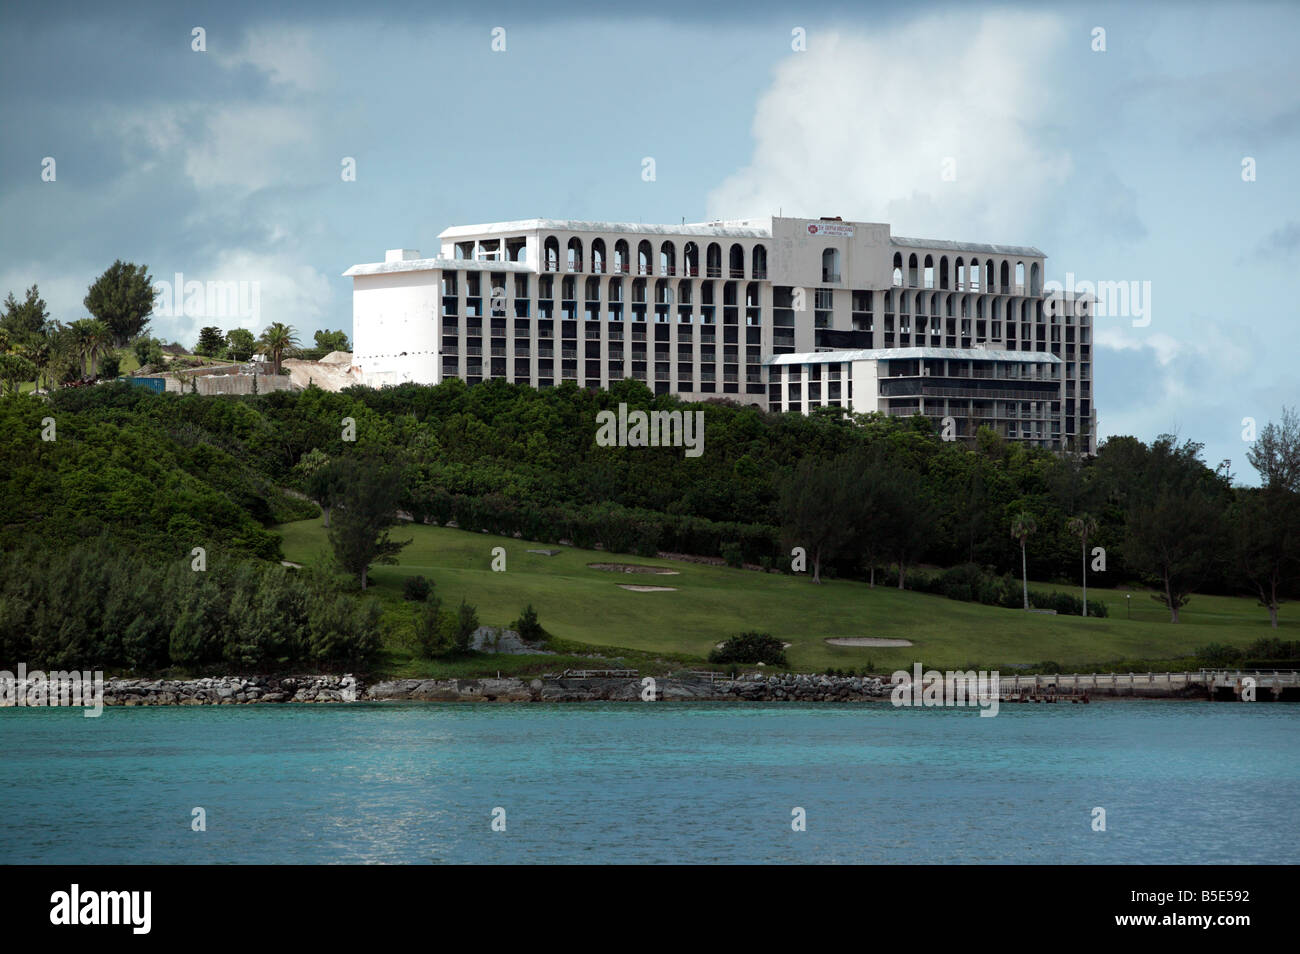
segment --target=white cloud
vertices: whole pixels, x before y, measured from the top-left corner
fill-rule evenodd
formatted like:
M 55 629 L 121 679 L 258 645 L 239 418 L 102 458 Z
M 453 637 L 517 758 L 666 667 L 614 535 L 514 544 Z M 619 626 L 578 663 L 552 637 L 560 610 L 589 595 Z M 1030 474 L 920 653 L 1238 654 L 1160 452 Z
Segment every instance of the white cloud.
M 841 215 L 850 219 L 890 222 L 897 234 L 1021 242 L 1031 223 L 1041 220 L 1043 199 L 1062 184 L 1072 171 L 1069 152 L 1045 145 L 1045 130 L 1061 121 L 1050 115 L 1046 85 L 1064 29 L 1059 19 L 1019 11 L 976 15 L 946 13 L 868 36 L 831 34 L 810 37 L 808 52 L 789 55 L 758 104 L 753 127 L 755 150 L 751 163 L 717 187 L 708 198 L 709 215 L 724 218 L 770 214 Z M 955 161 L 955 181 L 944 181 L 942 173 L 947 158 Z
M 246 31 L 241 48 L 236 53 L 225 55 L 217 54 L 218 63 L 228 69 L 238 69 L 246 64 L 267 75 L 273 85 L 309 91 L 317 90 L 326 74 L 324 64 L 317 53 L 318 43 L 311 31 L 298 27 L 281 25 L 261 26 Z
M 220 109 L 206 118 L 201 140 L 186 144 L 184 168 L 196 187 L 230 189 L 247 194 L 274 184 L 298 184 L 293 177 L 294 171 L 303 168 L 297 159 L 302 156 L 317 156 L 320 152 L 314 145 L 316 138 L 310 116 L 302 110 L 272 105 L 240 105 Z

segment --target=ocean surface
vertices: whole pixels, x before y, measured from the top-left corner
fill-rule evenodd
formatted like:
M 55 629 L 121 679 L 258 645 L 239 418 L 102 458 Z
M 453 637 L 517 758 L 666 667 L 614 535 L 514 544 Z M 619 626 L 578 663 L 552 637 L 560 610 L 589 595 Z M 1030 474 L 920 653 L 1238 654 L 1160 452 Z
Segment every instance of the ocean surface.
M 1300 704 L 1106 701 L 1090 705 L 1007 705 L 996 718 L 979 718 L 977 709 L 896 709 L 886 704 L 390 704 L 108 708 L 99 719 L 84 718 L 80 710 L 0 709 L 0 863 L 791 863 L 1215 863 L 1291 861 L 1274 851 L 1300 833 Z M 206 813 L 206 831 L 191 830 L 196 806 Z M 806 831 L 791 830 L 795 808 L 804 809 Z M 1094 808 L 1104 808 L 1106 831 L 1093 831 Z

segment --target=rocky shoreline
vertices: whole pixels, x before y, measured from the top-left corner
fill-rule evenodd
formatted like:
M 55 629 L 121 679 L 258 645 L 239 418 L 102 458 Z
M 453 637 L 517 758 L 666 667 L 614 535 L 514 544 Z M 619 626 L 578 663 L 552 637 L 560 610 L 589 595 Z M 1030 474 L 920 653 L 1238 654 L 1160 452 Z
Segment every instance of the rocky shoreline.
M 753 673 L 733 679 L 715 675 L 687 673 L 653 678 L 629 675 L 583 674 L 523 678 L 409 679 L 385 680 L 367 684 L 352 674 L 336 675 L 209 677 L 186 680 L 167 679 L 117 678 L 104 680 L 104 706 L 203 705 L 374 702 L 568 702 L 627 701 L 863 702 L 888 700 L 892 686 L 886 678 L 777 673 Z M 1094 689 L 1092 697 L 1167 699 L 1207 698 L 1204 687 Z
M 364 686 L 354 675 L 288 677 L 210 677 L 191 680 L 109 679 L 104 681 L 105 706 L 218 705 L 408 701 L 449 702 L 554 702 L 639 701 L 648 696 L 652 684 L 640 677 L 550 676 L 532 678 L 418 679 L 385 680 Z M 652 681 L 655 701 L 795 701 L 818 702 L 871 701 L 889 697 L 889 684 L 882 679 L 867 677 L 835 677 L 799 674 L 754 675 L 734 680 L 689 676 L 657 677 Z

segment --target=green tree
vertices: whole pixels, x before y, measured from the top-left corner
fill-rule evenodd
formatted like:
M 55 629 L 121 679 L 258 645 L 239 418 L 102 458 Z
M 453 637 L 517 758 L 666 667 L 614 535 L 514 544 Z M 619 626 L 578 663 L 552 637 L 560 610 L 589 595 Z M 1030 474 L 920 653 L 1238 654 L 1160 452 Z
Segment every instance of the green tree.
M 248 361 L 256 350 L 256 338 L 250 330 L 243 328 L 235 328 L 226 333 L 225 346 L 229 358 L 234 361 Z
M 147 336 L 140 336 L 130 343 L 141 369 L 150 367 L 156 370 L 162 367 L 164 360 L 161 343 L 158 339 Z
M 207 357 L 215 357 L 219 355 L 225 342 L 225 337 L 219 327 L 213 326 L 206 326 L 201 329 L 198 340 L 194 350 L 196 354 Z
M 397 521 L 397 510 L 401 486 L 401 476 L 398 469 L 375 461 L 344 457 L 338 464 L 338 481 L 335 499 L 336 507 L 329 537 L 336 559 L 343 570 L 359 579 L 362 591 L 367 587 L 367 571 L 375 563 L 396 563 L 396 556 L 411 540 L 400 542 L 390 540 L 388 531 Z
M 324 354 L 335 351 L 350 352 L 352 349 L 346 333 L 342 331 L 317 330 L 314 334 L 315 347 Z
M 521 613 L 520 617 L 511 625 L 519 635 L 522 640 L 532 643 L 544 642 L 547 638 L 548 634 L 541 625 L 536 611 L 532 605 L 528 604 Z
M 3 304 L 3 313 L 0 317 L 0 329 L 8 333 L 14 342 L 20 342 L 32 337 L 41 335 L 46 331 L 49 321 L 49 314 L 45 301 L 39 297 L 38 287 L 34 284 L 26 292 L 24 302 L 17 302 L 11 290 Z
M 1294 493 L 1300 493 L 1300 418 L 1293 409 L 1284 407 L 1280 423 L 1269 422 L 1262 430 L 1253 445 L 1247 452 L 1247 460 L 1260 475 L 1263 486 L 1270 488 L 1283 488 Z
M 448 614 L 443 614 L 441 600 L 436 596 L 432 596 L 425 602 L 416 607 L 415 621 L 413 630 L 416 652 L 421 658 L 430 659 L 447 652 L 453 645 Z
M 273 372 L 277 375 L 281 373 L 281 363 L 283 358 L 291 355 L 298 350 L 299 344 L 295 330 L 291 327 L 277 321 L 264 330 L 257 343 L 257 352 L 269 356 L 273 366 Z
M 91 315 L 105 324 L 113 337 L 113 342 L 119 346 L 145 332 L 157 295 L 147 266 L 137 266 L 117 259 L 90 287 L 84 299 L 84 305 Z
M 1023 608 L 1029 610 L 1029 601 L 1027 583 L 1027 568 L 1026 541 L 1037 529 L 1037 525 L 1033 517 L 1027 512 L 1022 510 L 1013 517 L 1010 527 L 1010 534 L 1020 545 L 1022 556 Z
M 1285 593 L 1294 592 L 1300 582 L 1300 495 L 1279 485 L 1256 489 L 1250 488 L 1239 490 L 1231 521 L 1234 556 L 1240 578 L 1256 596 L 1260 605 L 1268 611 L 1272 628 L 1278 628 L 1278 611 Z
M 1201 444 L 1189 441 L 1179 444 L 1172 435 L 1161 435 L 1149 448 L 1139 445 L 1127 498 L 1123 549 L 1127 562 L 1160 588 L 1153 598 L 1167 607 L 1173 623 L 1179 622 L 1179 610 L 1187 603 L 1194 589 L 1211 576 L 1226 559 L 1230 548 L 1224 529 L 1225 502 L 1229 494 L 1226 475 L 1209 470 L 1200 458 Z
M 37 368 L 31 361 L 17 354 L 11 353 L 2 353 L 0 357 L 0 383 L 3 387 L 3 393 L 8 396 L 17 394 L 20 385 L 28 381 L 36 380 Z
M 781 504 L 783 539 L 787 547 L 803 547 L 812 563 L 812 583 L 821 584 L 820 572 L 823 562 L 834 558 L 852 537 L 854 522 L 852 512 L 854 488 L 850 484 L 847 462 L 842 458 L 828 460 L 806 457 L 798 463 L 782 489 Z
M 908 569 L 919 561 L 935 536 L 937 521 L 937 512 L 929 492 L 919 474 L 909 468 L 887 463 L 874 493 L 873 508 L 881 512 L 879 533 L 886 553 L 892 554 L 898 566 L 898 589 L 905 589 Z
M 464 653 L 470 650 L 473 635 L 480 625 L 475 606 L 467 603 L 463 597 L 455 616 L 455 647 L 458 652 Z

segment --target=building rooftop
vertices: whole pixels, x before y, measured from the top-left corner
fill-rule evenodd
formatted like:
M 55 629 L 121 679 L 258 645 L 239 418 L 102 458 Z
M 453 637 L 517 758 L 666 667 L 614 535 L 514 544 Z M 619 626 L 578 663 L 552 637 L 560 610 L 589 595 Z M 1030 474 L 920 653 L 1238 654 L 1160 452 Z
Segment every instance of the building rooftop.
M 449 227 L 439 234 L 439 238 L 467 238 L 491 234 L 542 231 L 613 233 L 636 233 L 658 235 L 692 235 L 704 237 L 771 238 L 770 228 L 721 224 L 694 224 L 672 225 L 545 219 L 536 219 Z
M 1061 364 L 1061 359 L 1049 352 L 1028 352 L 974 348 L 907 347 L 890 349 L 865 349 L 773 355 L 763 363 L 771 365 L 826 363 L 837 363 L 864 360 L 947 359 L 1000 361 L 1004 362 Z
M 526 263 L 493 260 L 429 258 L 415 259 L 354 265 L 343 273 L 343 277 L 350 277 L 391 273 L 443 270 L 518 272 L 531 272 L 535 270 Z
M 961 242 L 946 240 L 913 238 L 898 236 L 891 236 L 891 244 L 899 247 L 947 251 L 962 251 L 1001 255 L 1046 258 L 1046 254 L 1035 247 Z

